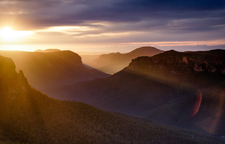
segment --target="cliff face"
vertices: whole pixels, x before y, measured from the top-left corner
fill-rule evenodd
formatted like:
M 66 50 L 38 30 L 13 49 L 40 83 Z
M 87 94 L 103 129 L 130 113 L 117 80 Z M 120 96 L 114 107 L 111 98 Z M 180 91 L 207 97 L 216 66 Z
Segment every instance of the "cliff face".
M 148 76 L 160 79 L 163 81 L 172 82 L 175 84 L 184 83 L 188 83 L 189 85 L 196 86 L 200 88 L 209 86 L 225 80 L 225 50 L 216 50 L 201 52 L 178 52 L 171 50 L 173 51 L 168 51 L 158 55 L 151 57 L 140 57 L 136 59 L 132 60 L 129 66 L 125 68 L 125 71 L 137 74 L 142 75 Z
M 23 72 L 21 71 L 20 70 L 18 74 L 15 70 L 15 65 L 12 60 L 13 59 L 7 58 L 0 56 L 0 94 L 1 92 L 0 97 L 3 98 L 6 96 L 7 96 L 13 99 L 17 94 L 22 93 L 24 93 L 23 94 L 27 92 L 30 86 L 29 85 L 26 78 L 24 76 Z
M 209 136 L 189 131 L 166 126 L 149 121 L 124 115 L 118 113 L 106 112 L 83 103 L 56 100 L 49 97 L 30 87 L 21 70 L 18 74 L 15 70 L 15 65 L 10 58 L 7 58 L 0 56 L 0 132 L 0 144 L 20 144 L 29 143 L 38 144 L 43 143 L 54 144 L 58 143 L 63 144 L 72 143 L 81 144 L 96 143 L 100 144 L 113 143 L 121 144 L 140 143 L 164 143 L 165 141 L 171 143 L 179 143 L 183 142 L 188 143 L 209 143 L 216 144 L 222 142 L 218 139 L 216 139 Z
M 195 52 L 197 53 L 191 52 L 183 52 L 185 53 L 178 52 L 171 50 L 173 51 L 168 51 L 158 55 L 151 57 L 140 57 L 132 61 L 128 67 L 125 69 L 129 70 L 138 71 L 160 72 L 167 72 L 172 74 L 193 73 L 198 73 L 203 72 L 208 73 L 225 74 L 225 51 L 223 50 L 216 50 L 205 52 Z
M 225 86 L 224 61 L 225 52 L 222 50 L 212 50 L 214 51 L 198 52 L 182 52 L 170 51 L 150 57 L 140 57 L 133 60 L 128 67 L 117 73 L 105 79 L 89 81 L 50 90 L 48 94 L 56 98 L 63 99 L 74 100 L 84 102 L 103 109 L 112 111 L 116 111 L 132 115 L 145 117 L 151 119 L 167 124 L 191 129 L 217 135 L 225 135 L 225 130 L 219 128 L 225 126 L 224 120 L 225 100 L 224 90 Z
M 44 89 L 71 84 L 77 83 L 77 82 L 89 80 L 97 78 L 105 77 L 109 76 L 108 75 L 97 70 L 84 67 L 81 60 L 81 57 L 77 54 L 71 51 L 48 52 L 47 53 L 39 52 L 14 52 L 0 51 L 0 55 L 6 56 L 12 58 L 15 63 L 17 70 L 22 70 L 27 78 L 30 84 L 37 89 L 42 91 Z
M 158 55 L 151 57 L 140 57 L 132 61 L 128 67 L 123 70 L 126 72 L 144 76 L 147 78 L 154 79 L 162 83 L 166 83 L 175 87 L 191 87 L 199 91 L 199 96 L 197 99 L 195 107 L 193 110 L 193 117 L 190 121 L 195 125 L 190 126 L 195 129 L 200 129 L 206 132 L 216 134 L 224 134 L 225 131 L 220 128 L 225 126 L 225 123 L 223 122 L 225 115 L 224 111 L 225 107 L 225 99 L 224 91 L 225 85 L 225 50 L 211 50 L 213 51 L 197 52 L 184 52 L 168 51 Z M 167 111 L 171 105 L 164 105 L 146 114 L 152 118 L 156 118 L 156 120 L 159 120 L 165 116 L 168 111 Z M 159 114 L 164 112 L 164 115 Z

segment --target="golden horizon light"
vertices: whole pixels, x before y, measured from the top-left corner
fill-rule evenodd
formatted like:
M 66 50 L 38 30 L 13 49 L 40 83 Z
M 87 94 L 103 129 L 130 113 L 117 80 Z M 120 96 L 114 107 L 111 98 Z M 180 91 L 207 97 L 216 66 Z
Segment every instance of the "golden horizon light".
M 0 37 L 2 42 L 15 42 L 19 41 L 24 38 L 34 33 L 30 31 L 16 31 L 12 29 L 14 28 L 8 27 L 3 27 L 5 28 L 0 28 Z

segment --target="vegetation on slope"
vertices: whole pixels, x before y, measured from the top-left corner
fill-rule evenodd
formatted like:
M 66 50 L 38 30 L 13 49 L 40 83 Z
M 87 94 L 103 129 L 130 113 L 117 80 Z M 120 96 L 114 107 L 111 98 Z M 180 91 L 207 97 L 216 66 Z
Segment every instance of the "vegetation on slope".
M 126 144 L 127 143 L 215 143 L 220 143 L 221 141 L 202 134 L 175 128 L 164 126 L 153 122 L 135 118 L 115 113 L 103 111 L 83 103 L 64 101 L 57 100 L 49 97 L 32 88 L 28 83 L 22 72 L 16 73 L 14 64 L 11 59 L 2 57 L 0 57 L 0 115 L 1 113 L 0 122 L 0 142 L 5 144 L 12 143 L 36 143 L 40 144 L 63 143 L 67 144 L 72 143 L 80 144 L 95 143 L 103 144 L 108 143 Z
M 140 57 L 133 60 L 128 67 L 117 73 L 107 78 L 78 83 L 78 84 L 68 86 L 60 87 L 46 91 L 46 93 L 59 99 L 74 100 L 87 103 L 102 109 L 120 112 L 131 115 L 146 117 L 162 123 L 181 127 L 221 136 L 225 134 L 225 130 L 223 129 L 225 126 L 224 120 L 225 114 L 225 99 L 224 86 L 225 80 L 225 50 L 217 50 L 201 52 L 177 52 L 172 50 L 150 57 Z

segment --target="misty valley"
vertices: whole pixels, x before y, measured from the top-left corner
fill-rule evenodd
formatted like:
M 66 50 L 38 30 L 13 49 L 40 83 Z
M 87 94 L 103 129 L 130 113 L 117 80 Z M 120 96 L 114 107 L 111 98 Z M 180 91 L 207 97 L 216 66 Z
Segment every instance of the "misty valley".
M 0 51 L 0 144 L 14 144 L 35 143 L 39 144 L 62 143 L 91 144 L 96 143 L 101 144 L 111 143 L 122 144 L 135 143 L 139 144 L 158 143 L 210 143 L 214 144 L 224 143 L 225 129 L 225 95 L 224 91 L 225 85 L 225 50 L 196 51 L 180 52 L 172 50 L 167 51 L 163 51 L 153 47 L 140 47 L 128 53 L 113 53 L 96 56 L 87 55 L 81 56 L 74 52 L 49 49 L 44 51 L 39 50 L 34 52 L 12 51 Z
M 0 0 L 0 144 L 225 144 L 225 0 L 77 0 Z

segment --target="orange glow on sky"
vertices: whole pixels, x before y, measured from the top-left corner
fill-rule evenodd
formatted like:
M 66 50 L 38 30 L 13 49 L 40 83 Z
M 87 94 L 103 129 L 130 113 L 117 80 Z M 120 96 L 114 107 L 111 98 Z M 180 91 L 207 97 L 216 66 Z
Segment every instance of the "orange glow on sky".
M 197 41 L 168 41 L 146 42 L 135 42 L 135 40 L 131 42 L 123 42 L 128 38 L 133 36 L 146 35 L 143 32 L 129 31 L 124 32 L 122 31 L 106 32 L 100 27 L 80 26 L 74 25 L 76 26 L 56 26 L 33 30 L 28 31 L 24 31 L 14 30 L 10 27 L 0 27 L 0 50 L 13 50 L 30 51 L 34 51 L 37 49 L 49 49 L 49 48 L 65 50 L 71 50 L 75 52 L 87 52 L 96 53 L 103 52 L 101 53 L 118 52 L 128 52 L 136 48 L 143 46 L 163 47 L 172 46 L 194 46 L 203 45 L 212 46 L 221 45 L 225 45 L 225 40 L 219 40 Z M 106 27 L 110 27 L 109 23 L 102 23 L 102 25 Z M 152 35 L 158 36 L 158 34 L 151 31 Z M 92 23 L 98 25 L 101 23 Z
M 14 30 L 10 27 L 3 27 L 5 28 L 0 28 L 0 34 L 1 40 L 3 43 L 6 42 L 13 42 L 18 41 L 34 33 L 30 31 L 16 31 Z

